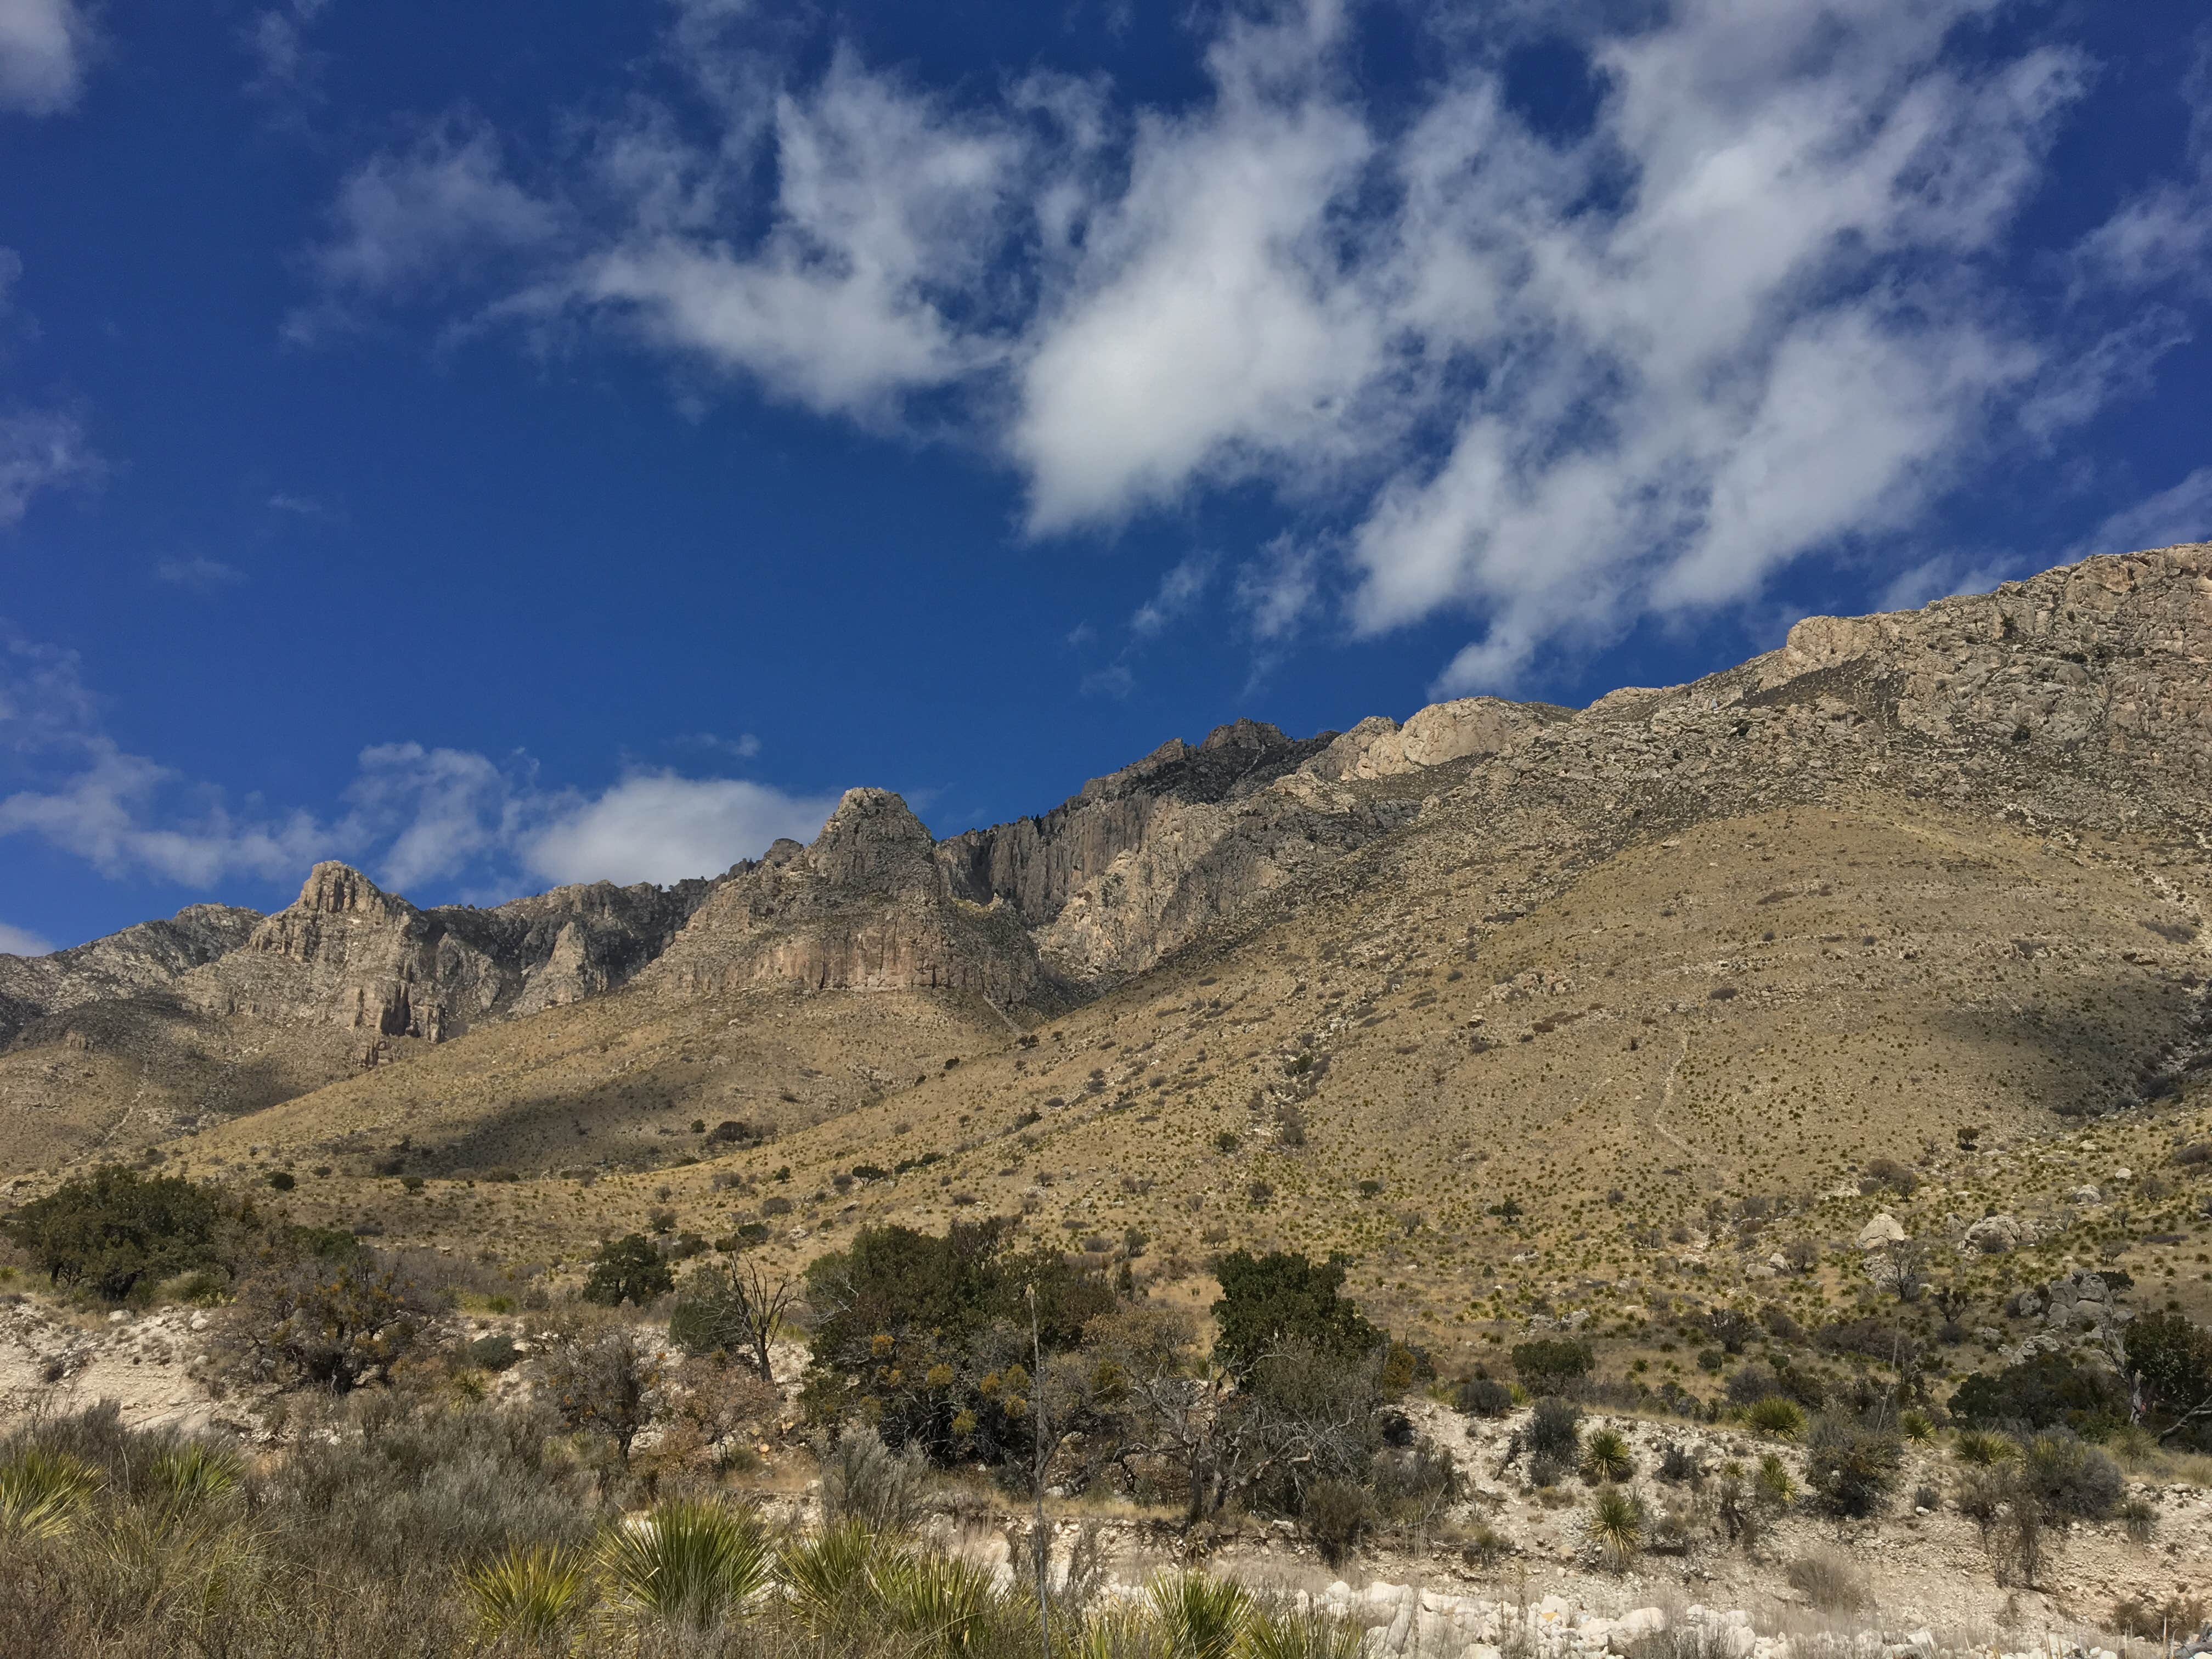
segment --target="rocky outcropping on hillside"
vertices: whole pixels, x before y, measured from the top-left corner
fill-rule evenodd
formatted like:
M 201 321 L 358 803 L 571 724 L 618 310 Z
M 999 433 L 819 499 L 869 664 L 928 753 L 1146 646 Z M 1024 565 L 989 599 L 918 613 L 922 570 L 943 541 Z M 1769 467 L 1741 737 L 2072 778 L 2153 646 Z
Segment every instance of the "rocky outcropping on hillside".
M 183 977 L 178 992 L 195 1006 L 219 1014 L 333 1024 L 379 1036 L 442 1041 L 486 1018 L 526 1012 L 614 988 L 659 954 L 712 886 L 696 880 L 665 890 L 646 883 L 624 889 L 604 884 L 565 888 L 489 910 L 459 907 L 421 910 L 347 866 L 331 861 L 314 867 L 294 905 L 261 921 L 239 948 Z
M 0 955 L 0 1045 L 42 1016 L 58 1014 L 90 1002 L 130 997 L 167 988 L 182 975 L 240 947 L 263 918 L 252 909 L 215 904 L 189 906 L 168 920 L 145 922 L 83 945 L 36 957 Z
M 1013 908 L 1000 899 L 978 903 L 955 892 L 928 832 L 897 795 L 878 789 L 849 791 L 811 847 L 779 840 L 762 860 L 739 865 L 723 880 L 643 980 L 665 993 L 702 994 L 778 980 L 819 989 L 939 989 L 974 993 L 1003 1006 L 1052 999 L 1054 993 Z

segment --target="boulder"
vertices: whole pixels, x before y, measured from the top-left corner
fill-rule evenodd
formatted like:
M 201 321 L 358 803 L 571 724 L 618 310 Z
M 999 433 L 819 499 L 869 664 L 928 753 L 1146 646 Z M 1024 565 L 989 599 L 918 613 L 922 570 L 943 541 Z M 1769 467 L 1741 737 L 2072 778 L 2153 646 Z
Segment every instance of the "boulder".
M 1965 1230 L 1964 1243 L 1972 1249 L 1987 1255 L 2006 1254 L 2020 1248 L 2023 1242 L 2023 1231 L 2020 1223 L 2009 1214 L 1998 1213 L 1984 1217 Z
M 1857 1235 L 1857 1246 L 1864 1251 L 1905 1241 L 1908 1236 L 1905 1229 L 1888 1212 L 1881 1212 L 1870 1218 Z

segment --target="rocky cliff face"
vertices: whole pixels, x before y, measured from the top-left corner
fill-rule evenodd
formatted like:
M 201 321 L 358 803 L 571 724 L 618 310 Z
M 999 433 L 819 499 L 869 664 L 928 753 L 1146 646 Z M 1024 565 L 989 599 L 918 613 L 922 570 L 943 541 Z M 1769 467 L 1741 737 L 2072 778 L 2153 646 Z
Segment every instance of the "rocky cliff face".
M 167 988 L 182 975 L 240 946 L 262 919 L 260 913 L 240 908 L 210 904 L 188 907 L 169 920 L 141 923 L 102 939 L 36 958 L 0 955 L 0 1045 L 41 1016 L 61 1013 L 89 1002 L 129 997 Z
M 979 902 L 955 891 L 928 832 L 896 793 L 865 789 L 848 792 L 811 847 L 780 840 L 760 861 L 738 866 L 715 890 L 642 981 L 666 992 L 696 995 L 777 980 L 818 989 L 939 989 L 974 993 L 1002 1006 L 1051 999 L 1055 994 L 1013 907 L 995 898 Z
M 566 888 L 486 911 L 461 907 L 421 910 L 342 863 L 315 866 L 295 904 L 259 921 L 239 948 L 182 978 L 178 992 L 196 1007 L 220 1014 L 334 1024 L 377 1036 L 441 1041 L 486 1018 L 528 1012 L 613 988 L 659 954 L 712 885 L 702 880 L 665 890 L 647 884 L 620 889 L 606 884 Z

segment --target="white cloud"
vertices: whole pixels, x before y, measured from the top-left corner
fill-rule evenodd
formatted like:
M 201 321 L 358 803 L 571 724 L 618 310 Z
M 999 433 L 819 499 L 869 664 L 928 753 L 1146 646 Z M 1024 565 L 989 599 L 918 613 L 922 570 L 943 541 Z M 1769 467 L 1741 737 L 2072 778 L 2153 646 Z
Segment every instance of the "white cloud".
M 1913 611 L 1944 597 L 1990 592 L 2003 582 L 2021 577 L 2030 564 L 2017 556 L 1992 556 L 1950 552 L 1931 557 L 1902 571 L 1885 586 L 1875 607 L 1875 611 Z
M 737 378 L 805 409 L 988 447 L 1018 470 L 1033 535 L 1104 529 L 1221 486 L 1258 484 L 1310 516 L 1294 544 L 1247 563 L 1234 588 L 1256 641 L 1282 643 L 1334 596 L 1358 634 L 1465 615 L 1479 634 L 1437 682 L 1456 691 L 1510 681 L 1541 652 L 1601 646 L 1638 619 L 1754 604 L 1780 567 L 1907 530 L 1998 436 L 2049 443 L 2148 381 L 2185 329 L 2172 313 L 2046 324 L 2002 285 L 2016 220 L 2087 74 L 2078 54 L 2044 46 L 1992 57 L 1983 24 L 2002 0 L 1684 0 L 1547 15 L 1588 57 L 1600 95 L 1587 133 L 1539 133 L 1515 112 L 1499 64 L 1525 17 L 1510 7 L 1437 30 L 1422 88 L 1383 113 L 1364 98 L 1354 14 L 1334 0 L 1228 9 L 1206 45 L 1206 91 L 1174 109 L 1135 106 L 1106 82 L 1036 74 L 957 102 L 838 52 L 810 79 L 765 51 L 757 13 L 698 0 L 671 27 L 697 107 L 641 96 L 615 118 L 579 119 L 589 165 L 536 196 L 506 169 L 496 135 L 468 126 L 355 173 L 315 265 L 327 294 L 362 299 L 466 288 L 452 303 L 473 319 L 609 326 L 679 365 Z M 2083 293 L 2102 298 L 2195 258 L 2206 143 L 2191 167 L 2128 207 L 2075 255 Z M 1143 636 L 1171 614 L 1157 602 L 1132 621 Z M 1088 688 L 1126 691 L 1123 663 Z
M 20 524 L 33 495 L 43 490 L 82 480 L 98 472 L 99 465 L 76 419 L 65 415 L 46 410 L 0 416 L 0 530 Z
M 780 836 L 809 842 L 835 809 L 838 797 L 795 798 L 763 785 L 743 781 L 688 779 L 669 772 L 634 775 L 599 796 L 556 812 L 552 822 L 527 838 L 521 853 L 529 868 L 553 882 L 672 883 L 690 877 L 718 874 L 743 858 L 756 856 Z
M 64 112 L 74 106 L 82 89 L 86 59 L 92 45 L 92 33 L 86 9 L 74 0 L 0 0 L 0 109 L 38 117 Z
M 2176 484 L 2111 516 L 2075 550 L 2075 556 L 2142 550 L 2212 539 L 2212 465 L 2197 469 Z
M 0 921 L 0 954 L 24 957 L 45 956 L 55 948 L 52 942 L 28 930 Z
M 169 585 L 207 590 L 240 584 L 246 580 L 243 572 L 227 562 L 202 556 L 188 558 L 166 557 L 158 561 L 155 568 L 155 580 Z
M 310 45 L 306 31 L 327 5 L 327 0 L 293 0 L 289 5 L 269 8 L 254 15 L 240 31 L 240 41 L 255 63 L 256 73 L 246 89 L 254 95 L 273 100 L 313 99 L 319 94 L 319 82 L 331 55 Z
M 500 762 L 472 751 L 398 742 L 365 748 L 336 811 L 270 811 L 255 797 L 237 809 L 219 792 L 122 747 L 104 731 L 74 654 L 0 633 L 0 762 L 21 786 L 0 797 L 0 836 L 31 835 L 115 878 L 149 875 L 204 890 L 235 878 L 294 881 L 316 860 L 336 857 L 361 864 L 392 890 L 420 893 L 426 885 L 471 878 L 473 887 L 516 891 L 541 881 L 667 881 L 717 873 L 784 835 L 810 840 L 836 805 L 836 795 L 799 796 L 748 781 L 634 773 L 599 794 L 544 786 L 526 757 Z
M 1191 612 L 1211 585 L 1216 561 L 1212 554 L 1194 552 L 1165 574 L 1154 594 L 1133 613 L 1129 624 L 1132 633 L 1142 640 L 1155 637 Z

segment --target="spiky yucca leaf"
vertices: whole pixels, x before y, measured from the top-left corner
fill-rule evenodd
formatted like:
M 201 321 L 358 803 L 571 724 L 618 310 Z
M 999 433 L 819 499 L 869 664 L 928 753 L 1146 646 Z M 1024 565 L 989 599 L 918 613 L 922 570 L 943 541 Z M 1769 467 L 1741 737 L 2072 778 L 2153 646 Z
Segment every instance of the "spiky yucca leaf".
M 1596 1492 L 1586 1526 L 1587 1535 L 1596 1544 L 1613 1571 L 1623 1571 L 1643 1547 L 1647 1522 L 1643 1505 L 1633 1495 L 1614 1486 L 1605 1486 Z
M 656 1504 L 643 1519 L 612 1528 L 601 1547 L 601 1566 L 622 1607 L 638 1616 L 703 1627 L 710 1625 L 757 1593 L 769 1580 L 772 1555 L 765 1528 L 754 1513 L 712 1502 L 672 1499 Z
M 1228 1659 L 1253 1609 L 1250 1595 L 1241 1585 L 1200 1572 L 1185 1571 L 1158 1576 L 1148 1587 L 1146 1599 L 1176 1659 Z
M 237 1489 L 242 1479 L 242 1468 L 234 1455 L 202 1442 L 191 1441 L 166 1448 L 155 1457 L 150 1470 L 153 1486 L 170 1509 L 179 1513 L 198 1508 L 223 1498 Z
M 1778 1395 L 1770 1395 L 1755 1401 L 1746 1413 L 1746 1422 L 1755 1431 L 1777 1439 L 1794 1442 L 1803 1434 L 1806 1425 L 1805 1413 L 1796 1402 Z
M 878 1559 L 867 1575 L 876 1602 L 891 1626 L 921 1639 L 927 1651 L 948 1654 L 969 1653 L 1003 1608 L 1005 1600 L 990 1572 L 969 1562 L 939 1554 L 900 1554 Z
M 1113 1603 L 1099 1607 L 1071 1628 L 1055 1627 L 1064 1659 L 1170 1659 L 1167 1636 L 1158 1622 L 1146 1609 L 1124 1603 Z
M 1592 1480 L 1612 1484 L 1626 1479 L 1634 1473 L 1635 1465 L 1626 1438 L 1616 1429 L 1603 1426 L 1591 1434 L 1585 1443 L 1583 1470 Z
M 1256 1613 L 1247 1620 L 1236 1646 L 1234 1659 L 1358 1659 L 1362 1649 L 1362 1632 L 1348 1622 L 1316 1614 L 1303 1615 L 1285 1610 Z
M 514 1547 L 486 1565 L 463 1575 L 462 1583 L 477 1618 L 480 1633 L 488 1642 L 512 1638 L 535 1644 L 545 1644 L 583 1604 L 588 1584 L 586 1561 L 570 1552 L 543 1545 L 529 1547 Z
M 21 1450 L 0 1464 L 0 1533 L 40 1539 L 54 1538 L 69 1530 L 100 1482 L 98 1473 L 77 1457 L 34 1446 Z
M 792 1610 L 807 1629 L 819 1637 L 844 1627 L 863 1613 L 869 1595 L 871 1572 L 896 1553 L 865 1523 L 848 1521 L 829 1526 L 783 1552 L 779 1571 L 788 1592 Z

